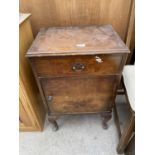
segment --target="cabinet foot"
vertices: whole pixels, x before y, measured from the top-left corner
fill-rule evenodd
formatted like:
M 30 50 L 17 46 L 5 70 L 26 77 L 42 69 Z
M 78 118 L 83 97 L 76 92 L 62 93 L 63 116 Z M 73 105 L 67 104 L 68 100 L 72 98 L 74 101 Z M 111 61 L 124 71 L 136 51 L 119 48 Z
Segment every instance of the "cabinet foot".
M 102 113 L 103 120 L 102 125 L 103 125 L 103 129 L 108 129 L 108 124 L 107 123 L 112 117 L 112 111 L 110 111 Z
M 55 119 L 51 118 L 48 118 L 49 121 L 52 125 L 52 131 L 57 131 L 58 129 L 59 128 L 57 123 Z

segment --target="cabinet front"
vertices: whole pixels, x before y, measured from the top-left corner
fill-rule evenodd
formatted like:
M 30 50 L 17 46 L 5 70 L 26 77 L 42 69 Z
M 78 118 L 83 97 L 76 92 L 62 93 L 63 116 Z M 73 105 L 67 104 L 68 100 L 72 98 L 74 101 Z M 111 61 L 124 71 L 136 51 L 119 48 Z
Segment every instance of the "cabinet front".
M 59 78 L 47 79 L 45 78 L 41 80 L 41 82 L 46 100 L 50 110 L 53 113 L 65 113 L 69 114 L 76 113 L 84 113 L 101 112 L 105 110 L 111 109 L 111 107 L 113 104 L 113 94 L 115 87 L 115 77 L 113 76 L 107 76 L 109 77 L 104 77 L 80 78 L 76 77 L 68 78 Z

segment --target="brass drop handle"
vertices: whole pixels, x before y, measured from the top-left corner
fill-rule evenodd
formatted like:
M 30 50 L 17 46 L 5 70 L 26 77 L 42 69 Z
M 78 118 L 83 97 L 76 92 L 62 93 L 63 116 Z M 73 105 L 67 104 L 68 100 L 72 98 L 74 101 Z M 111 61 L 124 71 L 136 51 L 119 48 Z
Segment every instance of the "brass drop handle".
M 77 62 L 73 64 L 72 69 L 75 71 L 81 71 L 85 69 L 85 65 L 79 62 Z
M 48 102 L 52 101 L 53 100 L 53 96 L 48 96 L 47 98 Z

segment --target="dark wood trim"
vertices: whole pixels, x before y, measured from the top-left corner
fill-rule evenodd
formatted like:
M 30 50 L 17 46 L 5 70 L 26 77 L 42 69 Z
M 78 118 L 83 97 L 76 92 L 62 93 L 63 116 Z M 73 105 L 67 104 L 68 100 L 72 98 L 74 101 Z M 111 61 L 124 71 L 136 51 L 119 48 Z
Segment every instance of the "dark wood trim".
M 126 149 L 125 150 L 125 155 L 135 155 L 135 134 L 134 134 L 129 143 Z
M 117 152 L 120 154 L 122 154 L 125 150 L 129 143 L 134 133 L 135 123 L 135 113 L 132 109 L 130 105 L 129 98 L 128 100 L 127 90 L 126 90 L 123 77 L 122 77 L 121 81 L 123 85 L 123 90 L 125 91 L 121 92 L 125 95 L 129 112 L 129 116 L 125 126 L 122 132 L 121 131 L 119 117 L 116 105 L 115 104 L 114 110 L 115 122 L 118 132 L 118 134 L 120 138 L 119 143 L 117 147 Z
M 117 95 L 124 95 L 124 91 L 122 90 L 117 90 Z
M 106 110 L 108 111 L 104 110 L 103 111 L 91 112 L 83 112 L 77 113 L 79 112 L 75 113 L 77 112 L 73 113 L 59 113 L 53 112 L 55 113 L 50 113 L 49 116 L 55 116 L 60 117 L 62 115 L 82 115 L 89 114 L 87 115 L 92 114 L 101 114 L 102 115 L 105 111 L 106 113 L 110 111 Z
M 75 79 L 73 78 L 79 79 L 77 78 L 81 79 L 82 77 L 82 79 L 95 78 L 100 78 L 98 79 L 107 78 L 114 78 L 112 77 L 116 78 L 120 76 L 120 74 L 108 74 L 106 75 L 81 75 L 83 76 L 79 75 L 65 76 L 54 76 L 42 77 L 38 77 L 37 75 L 37 78 L 41 79 L 39 80 L 44 79 L 59 79 L 57 78 L 62 79 L 69 79 L 67 78 L 71 79 Z
M 35 77 L 35 80 L 39 89 L 42 100 L 43 101 L 46 112 L 50 113 L 48 112 L 50 112 L 48 105 L 47 105 L 44 93 L 42 87 L 41 87 L 39 79 L 37 78 L 37 74 L 34 68 L 32 63 L 29 59 L 28 57 L 28 61 L 31 67 L 33 73 Z
M 121 133 L 120 122 L 117 109 L 116 104 L 114 106 L 114 118 L 116 127 L 117 127 L 119 139 L 121 137 Z
M 129 143 L 130 140 L 133 133 L 133 130 L 135 126 L 135 115 L 131 114 L 130 115 L 128 121 L 127 121 L 124 129 L 123 130 L 120 138 L 119 143 L 117 147 L 117 151 L 119 154 L 123 153 L 125 149 Z
M 59 128 L 55 118 L 51 116 L 48 116 L 48 119 L 49 121 L 52 125 L 52 131 L 57 131 Z
M 113 90 L 113 100 L 112 109 L 115 105 L 115 101 L 117 93 L 117 89 L 118 89 L 121 78 L 121 75 L 120 74 L 116 76 L 115 80 L 116 82 L 114 83 L 116 83 Z
M 121 66 L 120 64 L 120 69 L 122 75 L 123 68 L 126 63 L 127 59 L 129 54 L 126 54 L 126 52 L 123 56 Z
M 30 57 L 28 58 L 33 57 L 49 57 L 53 56 L 51 57 L 56 56 L 69 56 L 82 55 L 80 56 L 85 55 L 95 55 L 106 54 L 110 55 L 108 54 L 120 54 L 122 53 L 119 51 L 123 51 L 121 52 L 123 53 L 129 54 L 130 52 L 130 50 L 123 50 L 125 49 L 121 50 L 114 50 L 116 51 L 112 50 L 114 51 L 109 50 L 103 51 L 104 50 L 97 51 L 97 50 L 94 52 L 91 51 L 87 52 L 89 51 L 85 52 L 77 53 L 77 51 L 73 51 L 72 54 L 68 53 L 64 53 L 63 50 L 61 54 L 60 52 L 58 53 L 48 53 L 40 54 L 38 52 L 36 56 L 36 54 L 32 54 L 28 53 L 27 52 L 26 57 Z
M 112 117 L 112 110 L 106 112 L 105 110 L 102 114 L 103 119 L 102 126 L 103 124 L 103 129 L 108 129 L 108 124 L 107 123 Z

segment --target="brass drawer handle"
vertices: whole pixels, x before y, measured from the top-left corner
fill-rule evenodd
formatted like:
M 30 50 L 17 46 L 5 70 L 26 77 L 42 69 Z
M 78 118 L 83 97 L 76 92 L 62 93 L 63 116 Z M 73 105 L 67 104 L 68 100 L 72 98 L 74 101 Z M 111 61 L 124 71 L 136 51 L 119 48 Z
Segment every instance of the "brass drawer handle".
M 81 63 L 77 62 L 73 64 L 72 69 L 75 71 L 81 71 L 85 69 L 85 65 Z

